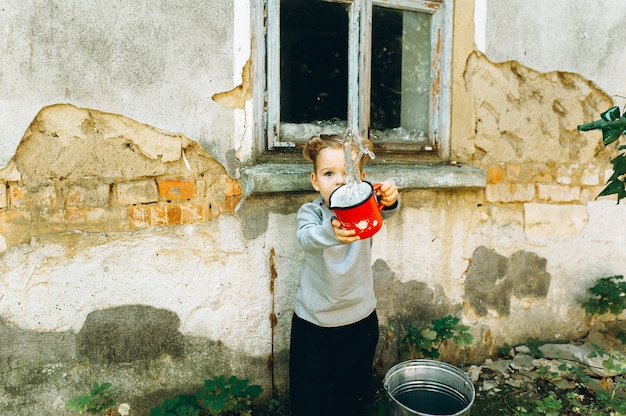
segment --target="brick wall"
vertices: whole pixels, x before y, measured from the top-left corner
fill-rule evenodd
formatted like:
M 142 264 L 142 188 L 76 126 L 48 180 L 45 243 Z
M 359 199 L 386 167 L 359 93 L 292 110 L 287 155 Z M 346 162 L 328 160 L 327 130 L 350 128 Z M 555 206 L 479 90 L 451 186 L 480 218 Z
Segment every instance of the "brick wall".
M 219 163 L 215 162 L 198 144 L 180 135 L 170 135 L 128 119 L 115 123 L 121 116 L 80 109 L 70 106 L 55 106 L 41 111 L 19 145 L 14 158 L 0 174 L 0 234 L 4 239 L 4 248 L 29 241 L 33 237 L 52 233 L 72 231 L 105 232 L 121 232 L 156 226 L 173 226 L 209 221 L 224 212 L 232 213 L 241 196 L 239 182 L 229 177 Z M 157 141 L 169 155 L 167 161 L 141 149 Z M 99 125 L 98 135 L 85 133 L 85 120 L 91 125 Z M 73 124 L 60 129 L 61 120 L 72 120 Z M 68 141 L 75 141 L 78 136 L 81 145 L 67 146 Z M 179 154 L 179 161 L 170 154 Z M 111 161 L 108 167 L 102 160 Z M 84 152 L 87 147 L 92 153 Z
M 487 205 L 520 212 L 525 233 L 529 236 L 539 238 L 554 236 L 573 236 L 581 233 L 589 219 L 587 203 L 595 200 L 604 187 L 605 179 L 613 172 L 591 166 L 583 167 L 576 164 L 569 166 L 552 166 L 527 163 L 522 165 L 518 164 L 490 166 L 487 170 L 487 184 L 485 192 L 485 198 Z M 614 195 L 597 199 L 615 199 Z
M 14 183 L 6 182 L 0 186 L 0 233 L 14 244 L 28 241 L 33 236 L 73 230 L 94 231 L 125 231 L 154 226 L 167 226 L 189 224 L 207 221 L 225 211 L 231 213 L 240 198 L 241 191 L 237 182 L 230 179 L 227 193 L 209 198 L 205 181 L 190 177 L 153 177 L 133 180 L 107 181 L 97 178 L 82 179 L 77 181 L 62 180 L 58 181 L 36 181 L 32 183 Z M 216 200 L 221 202 L 216 206 L 211 202 Z
M 577 166 L 569 167 L 552 167 L 544 165 L 534 165 L 529 163 L 522 165 L 500 165 L 492 166 L 487 169 L 487 176 L 486 199 L 488 203 L 514 203 L 518 202 L 557 203 L 580 203 L 584 204 L 595 199 L 604 187 L 606 171 L 591 167 L 582 168 Z M 609 170 L 608 175 L 612 174 Z

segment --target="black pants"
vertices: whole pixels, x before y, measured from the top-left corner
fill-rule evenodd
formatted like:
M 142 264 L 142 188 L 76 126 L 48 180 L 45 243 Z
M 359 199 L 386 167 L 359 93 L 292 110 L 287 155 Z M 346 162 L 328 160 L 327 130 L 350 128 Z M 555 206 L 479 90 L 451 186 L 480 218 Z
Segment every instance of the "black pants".
M 294 315 L 292 321 L 290 355 L 290 397 L 292 416 L 355 416 L 360 415 L 368 401 L 372 378 L 372 365 L 378 338 L 378 320 L 375 310 L 370 316 L 356 323 L 345 326 L 329 328 L 317 326 Z

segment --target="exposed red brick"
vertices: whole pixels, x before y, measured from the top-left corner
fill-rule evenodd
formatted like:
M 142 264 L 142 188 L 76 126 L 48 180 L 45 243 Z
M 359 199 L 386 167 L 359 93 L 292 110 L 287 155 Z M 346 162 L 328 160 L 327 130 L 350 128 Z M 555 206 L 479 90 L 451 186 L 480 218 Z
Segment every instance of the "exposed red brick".
M 78 223 L 85 222 L 87 217 L 87 214 L 84 208 L 69 208 L 65 210 L 65 215 L 66 221 L 70 222 L 71 223 Z
M 167 221 L 168 225 L 177 225 L 182 224 L 182 219 L 181 208 L 180 204 L 168 204 L 167 207 Z
M 487 169 L 487 183 L 492 184 L 500 183 L 503 179 L 504 169 L 500 166 L 492 166 Z
M 239 182 L 233 179 L 228 177 L 226 180 L 226 184 L 225 188 L 224 193 L 226 197 L 230 197 L 235 196 L 242 195 L 243 192 Z
M 150 213 L 150 219 L 149 224 L 152 226 L 168 225 L 168 209 L 167 205 L 163 204 L 153 204 L 148 206 Z
M 10 210 L 8 211 L 4 211 L 0 212 L 0 224 L 5 225 L 13 220 L 17 219 L 21 221 L 29 220 L 29 213 L 18 210 Z
M 243 198 L 239 197 L 229 197 L 220 203 L 220 213 L 223 212 L 227 212 L 231 214 L 233 216 L 235 216 L 235 209 L 237 205 L 241 200 Z
M 128 206 L 128 214 L 130 222 L 130 226 L 133 228 L 142 228 L 147 227 L 151 225 L 151 210 L 149 206 L 143 205 L 138 206 Z
M 160 198 L 171 201 L 181 201 L 195 198 L 196 194 L 196 185 L 195 180 L 183 179 L 178 179 L 176 180 L 157 180 L 158 189 Z
M 79 183 L 71 184 L 67 192 L 66 201 L 66 206 L 73 207 L 87 206 L 88 207 L 98 207 L 107 206 L 109 201 L 109 185 L 102 183 L 93 181 L 87 184 Z
M 188 224 L 207 221 L 210 220 L 207 207 L 201 203 L 190 202 L 186 203 L 179 204 L 180 210 L 180 216 L 181 224 Z
M 48 207 L 56 205 L 56 191 L 54 185 L 47 183 L 43 183 L 41 184 L 31 185 L 30 187 L 14 184 L 10 186 L 9 193 L 10 205 L 15 207 L 32 206 L 43 206 Z
M 82 205 L 86 198 L 85 194 L 85 190 L 81 187 L 77 186 L 71 186 L 68 192 L 66 203 L 70 206 L 75 206 Z
M 9 190 L 9 198 L 11 206 L 24 206 L 26 203 L 26 198 L 29 192 L 23 186 L 15 184 L 11 184 Z

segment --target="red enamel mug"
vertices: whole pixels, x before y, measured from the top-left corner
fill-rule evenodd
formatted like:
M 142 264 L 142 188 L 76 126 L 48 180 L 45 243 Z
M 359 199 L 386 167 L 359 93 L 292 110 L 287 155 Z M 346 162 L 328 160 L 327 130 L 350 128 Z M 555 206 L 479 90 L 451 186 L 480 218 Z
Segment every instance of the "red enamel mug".
M 360 239 L 365 239 L 371 237 L 379 231 L 383 224 L 383 220 L 381 212 L 384 206 L 377 201 L 375 191 L 379 189 L 382 184 L 378 183 L 373 185 L 366 181 L 361 183 L 369 185 L 370 191 L 367 197 L 360 202 L 349 206 L 338 206 L 337 202 L 333 200 L 333 196 L 338 195 L 337 191 L 346 185 L 343 185 L 332 192 L 329 201 L 329 208 L 333 210 L 344 229 L 355 230 Z

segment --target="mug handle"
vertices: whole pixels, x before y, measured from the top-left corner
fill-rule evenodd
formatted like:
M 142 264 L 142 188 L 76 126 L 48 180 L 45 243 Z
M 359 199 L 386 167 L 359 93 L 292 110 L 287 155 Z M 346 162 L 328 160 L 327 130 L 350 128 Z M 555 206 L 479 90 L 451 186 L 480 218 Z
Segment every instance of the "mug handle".
M 380 189 L 382 185 L 382 183 L 376 183 L 374 184 L 373 185 L 373 190 L 376 191 Z M 384 206 L 383 204 L 379 202 L 378 204 L 378 208 L 381 212 L 384 208 Z

